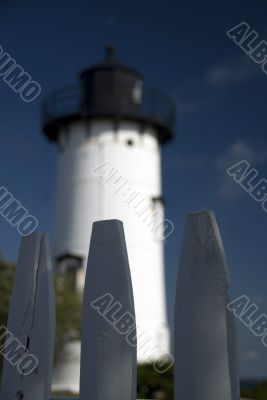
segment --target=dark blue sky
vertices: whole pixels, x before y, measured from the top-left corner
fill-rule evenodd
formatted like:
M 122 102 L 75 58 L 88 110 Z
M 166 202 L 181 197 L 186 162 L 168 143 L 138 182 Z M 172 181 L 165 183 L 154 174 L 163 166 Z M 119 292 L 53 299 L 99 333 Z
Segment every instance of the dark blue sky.
M 232 295 L 236 297 L 245 294 L 258 303 L 262 311 L 267 313 L 267 245 L 267 215 L 255 201 L 226 175 L 226 168 L 245 157 L 257 169 L 262 177 L 267 178 L 266 114 L 267 75 L 237 46 L 226 36 L 226 30 L 245 20 L 263 39 L 267 40 L 266 18 L 267 2 L 263 0 L 214 2 L 210 1 L 174 1 L 156 2 L 151 0 L 130 2 L 120 1 L 55 1 L 5 1 L 0 2 L 0 44 L 42 87 L 42 95 L 34 103 L 24 103 L 0 78 L 0 105 L 1 109 L 0 130 L 1 146 L 0 169 L 0 185 L 6 186 L 39 220 L 41 230 L 51 233 L 53 206 L 53 194 L 56 170 L 56 147 L 47 142 L 41 131 L 41 99 L 55 87 L 74 83 L 80 70 L 102 59 L 104 48 L 108 42 L 116 45 L 120 59 L 141 71 L 147 82 L 168 93 L 176 99 L 178 107 L 177 135 L 175 141 L 163 148 L 163 177 L 167 216 L 175 223 L 176 230 L 166 243 L 166 267 L 169 314 L 171 320 L 180 243 L 186 212 L 208 208 L 215 211 L 220 228 L 229 262 L 232 281 Z M 239 324 L 241 376 L 267 376 L 267 350 L 251 332 Z M 1 252 L 9 259 L 16 259 L 20 236 L 4 220 L 0 218 Z

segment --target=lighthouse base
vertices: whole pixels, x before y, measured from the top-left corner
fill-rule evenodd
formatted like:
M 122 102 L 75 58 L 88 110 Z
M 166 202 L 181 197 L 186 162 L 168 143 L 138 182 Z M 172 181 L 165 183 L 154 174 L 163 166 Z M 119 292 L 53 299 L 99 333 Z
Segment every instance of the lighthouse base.
M 80 341 L 71 341 L 64 346 L 61 354 L 54 368 L 53 380 L 52 385 L 52 393 L 65 392 L 69 392 L 74 395 L 79 394 L 80 367 L 80 361 L 81 345 Z

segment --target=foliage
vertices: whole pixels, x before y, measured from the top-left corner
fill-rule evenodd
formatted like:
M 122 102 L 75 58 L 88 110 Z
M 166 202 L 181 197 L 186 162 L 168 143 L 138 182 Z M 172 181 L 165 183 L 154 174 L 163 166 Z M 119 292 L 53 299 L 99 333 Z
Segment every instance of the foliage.
M 8 315 L 11 296 L 12 291 L 12 287 L 15 273 L 15 265 L 1 258 L 0 259 L 0 291 L 1 295 L 0 308 L 0 326 L 7 326 Z M 0 355 L 0 370 L 1 376 L 3 358 Z
M 158 397 L 163 398 L 163 394 L 165 393 L 165 399 L 173 399 L 173 369 L 171 369 L 164 374 L 160 374 L 155 371 L 152 364 L 146 364 L 144 365 L 139 365 L 137 375 L 138 377 L 137 382 L 137 398 L 145 399 Z M 248 387 L 243 387 L 241 383 L 241 398 L 255 400 L 267 400 L 267 381 L 266 380 L 262 381 L 258 381 L 254 382 Z M 160 397 L 159 392 L 162 392 Z
M 159 374 L 154 368 L 152 364 L 144 364 L 138 366 L 137 375 L 137 398 L 141 399 L 158 398 L 173 399 L 173 367 L 164 373 Z
M 258 400 L 266 400 L 267 396 L 267 382 L 265 381 L 266 382 L 261 382 L 256 386 L 255 395 L 255 399 Z
M 66 275 L 57 275 L 54 280 L 55 288 L 56 310 L 56 332 L 55 353 L 56 357 L 65 341 L 69 339 L 75 339 L 80 338 L 81 324 L 82 297 L 81 293 L 79 293 L 74 289 L 70 278 Z M 0 291 L 1 295 L 0 314 L 0 326 L 3 325 L 7 326 L 8 315 L 13 283 L 15 272 L 15 265 L 1 258 L 0 259 Z M 2 357 L 0 357 L 0 371 L 2 364 Z
M 15 267 L 14 264 L 8 262 L 2 259 L 0 259 L 0 291 L 1 295 L 0 314 L 0 321 L 1 325 L 6 325 L 7 323 L 8 313 L 13 283 L 15 271 Z
M 57 356 L 66 341 L 80 338 L 81 329 L 82 307 L 82 293 L 75 290 L 71 278 L 66 274 L 55 276 L 55 281 L 56 315 L 57 320 L 56 329 L 56 344 L 55 355 Z M 152 364 L 138 365 L 137 376 L 137 398 L 147 399 L 150 398 L 173 399 L 173 368 L 162 374 L 155 371 Z M 0 325 L 7 325 L 8 315 L 9 308 L 15 271 L 15 265 L 7 261 L 0 257 L 0 291 L 1 295 L 0 312 Z M 267 400 L 267 381 L 261 381 L 249 388 L 241 388 L 241 397 L 256 400 Z M 2 357 L 0 357 L 0 374 L 2 369 Z
M 55 286 L 56 308 L 56 321 L 57 319 L 56 330 L 55 355 L 56 359 L 66 341 L 80 339 L 81 333 L 82 305 L 82 293 L 78 291 L 74 288 L 73 283 L 71 277 L 65 274 L 58 274 L 55 278 Z
M 241 397 L 254 400 L 266 400 L 267 398 L 267 381 L 260 381 L 256 383 L 250 388 L 242 389 L 242 386 L 241 389 Z

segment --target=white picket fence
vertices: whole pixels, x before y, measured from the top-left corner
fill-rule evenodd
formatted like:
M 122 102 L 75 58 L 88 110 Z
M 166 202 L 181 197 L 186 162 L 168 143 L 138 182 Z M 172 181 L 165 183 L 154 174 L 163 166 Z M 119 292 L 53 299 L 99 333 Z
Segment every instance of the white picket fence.
M 175 400 L 239 400 L 239 388 L 235 348 L 234 324 L 226 308 L 228 298 L 228 275 L 224 252 L 214 215 L 210 212 L 188 214 L 181 254 L 177 285 L 175 312 L 174 354 L 175 358 Z M 122 334 L 109 325 L 105 319 L 91 307 L 91 302 L 107 293 L 111 294 L 130 314 L 134 316 L 134 305 L 129 265 L 122 222 L 115 220 L 94 222 L 91 239 L 85 285 L 82 326 L 81 353 L 80 400 L 136 400 L 136 346 L 129 345 Z M 53 276 L 49 251 L 45 235 L 35 233 L 22 240 L 18 259 L 7 328 L 14 338 L 6 337 L 4 365 L 0 400 L 46 400 L 50 399 L 55 327 L 55 307 L 53 289 Z M 31 367 L 35 359 L 39 364 L 29 373 Z M 14 344 L 14 340 L 18 347 L 12 348 Z

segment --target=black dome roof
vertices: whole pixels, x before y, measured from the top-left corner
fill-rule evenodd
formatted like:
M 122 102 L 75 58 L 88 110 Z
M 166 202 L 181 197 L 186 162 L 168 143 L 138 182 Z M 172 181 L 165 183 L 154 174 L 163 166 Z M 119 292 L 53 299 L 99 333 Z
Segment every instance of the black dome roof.
M 106 49 L 106 55 L 105 59 L 101 62 L 81 72 L 80 77 L 82 79 L 88 75 L 96 71 L 105 70 L 121 70 L 129 73 L 130 74 L 134 75 L 140 79 L 143 79 L 143 77 L 138 71 L 131 67 L 123 63 L 122 63 L 116 59 L 116 51 L 115 47 L 111 46 L 107 46 Z

